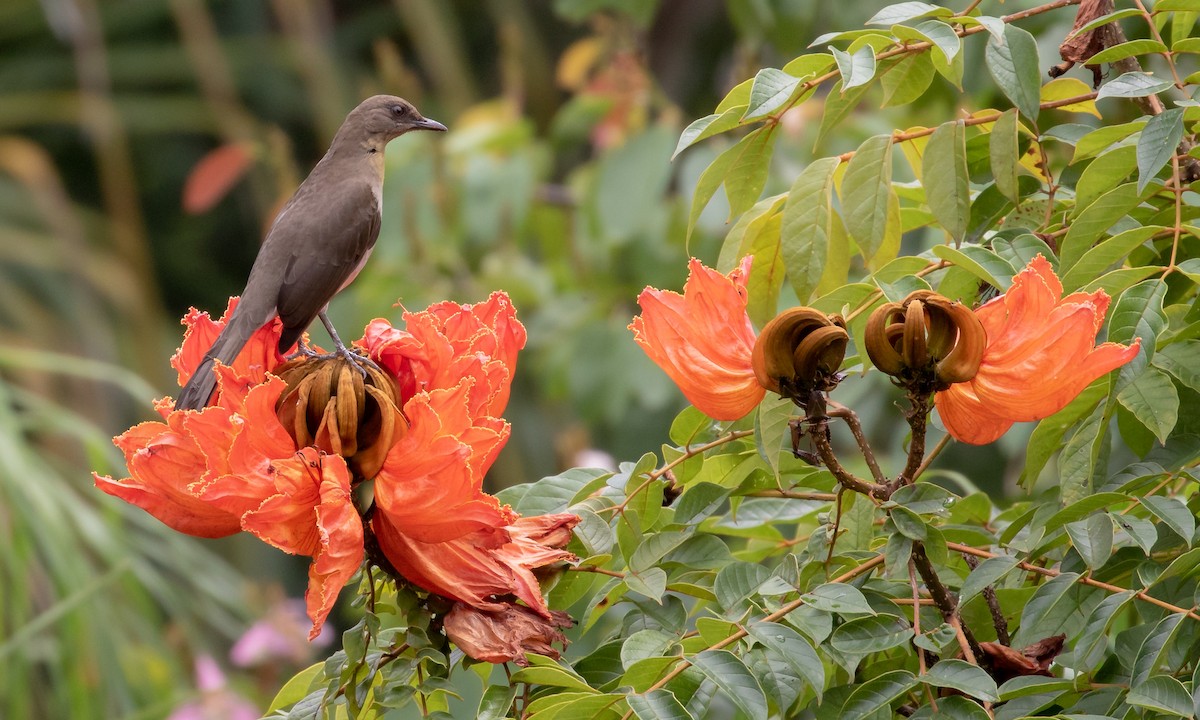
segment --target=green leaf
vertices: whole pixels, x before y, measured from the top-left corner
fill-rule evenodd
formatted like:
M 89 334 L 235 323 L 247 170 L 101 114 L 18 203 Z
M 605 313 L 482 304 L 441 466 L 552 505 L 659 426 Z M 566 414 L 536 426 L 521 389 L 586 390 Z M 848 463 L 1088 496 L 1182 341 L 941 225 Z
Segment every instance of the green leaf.
M 1008 556 L 998 556 L 983 560 L 980 564 L 969 573 L 960 590 L 960 605 L 965 603 L 980 593 L 987 587 L 993 585 L 1002 578 L 1016 566 L 1018 562 L 1017 558 Z
M 996 189 L 1015 204 L 1020 202 L 1018 182 L 1019 157 L 1018 134 L 1018 118 L 1016 109 L 1010 109 L 1001 114 L 993 126 L 989 139 L 989 156 Z
M 1011 643 L 1011 647 L 1024 647 L 1043 638 L 1062 632 L 1064 623 L 1081 612 L 1076 583 L 1079 576 L 1075 573 L 1062 573 L 1038 587 L 1034 594 L 1024 607 L 1020 626 Z
M 653 567 L 643 571 L 628 573 L 624 579 L 629 589 L 661 604 L 662 597 L 666 590 L 667 578 L 666 572 L 660 568 Z
M 814 690 L 819 701 L 822 696 L 825 683 L 825 673 L 824 664 L 809 641 L 787 625 L 769 622 L 757 622 L 747 625 L 749 635 L 786 661 L 793 669 L 798 676 L 804 678 Z
M 928 53 L 916 53 L 906 56 L 891 70 L 879 77 L 884 93 L 883 107 L 902 106 L 910 103 L 922 96 L 929 87 L 934 76 L 934 69 Z
M 921 681 L 930 685 L 954 689 L 986 702 L 998 702 L 1000 698 L 995 680 L 978 666 L 959 659 L 944 659 L 931 666 L 925 674 L 919 677 Z
M 913 540 L 922 541 L 926 540 L 928 527 L 918 514 L 909 509 L 902 506 L 898 506 L 890 510 L 890 517 L 897 530 L 902 536 Z
M 684 150 L 702 140 L 738 127 L 741 123 L 744 106 L 735 106 L 719 114 L 712 114 L 694 121 L 682 132 L 672 156 L 672 160 Z
M 955 62 L 961 48 L 961 39 L 954 28 L 944 22 L 936 20 L 929 20 L 916 26 L 915 30 L 934 44 L 936 51 L 940 52 L 945 63 Z
M 1186 542 L 1191 542 L 1196 530 L 1196 518 L 1186 505 L 1179 499 L 1174 497 L 1146 496 L 1141 499 L 1142 504 Z
M 542 685 L 565 688 L 579 691 L 596 693 L 595 689 L 591 688 L 573 669 L 566 668 L 547 659 L 546 664 L 536 664 L 520 669 L 513 674 L 510 680 L 512 684 L 524 682 L 533 685 Z M 531 654 L 530 657 L 539 657 Z
M 833 233 L 832 223 L 834 219 L 832 204 L 835 171 L 840 163 L 837 157 L 818 159 L 809 164 L 794 181 L 784 206 L 781 229 L 781 250 L 784 263 L 791 285 L 801 303 L 808 302 L 820 283 L 830 251 L 830 244 Z
M 755 412 L 754 423 L 756 448 L 777 480 L 780 478 L 780 468 L 781 456 L 786 440 L 789 454 L 791 433 L 790 422 L 795 406 L 791 400 L 768 393 Z
M 701 672 L 751 720 L 766 720 L 768 713 L 766 698 L 761 687 L 745 665 L 735 655 L 723 650 L 706 650 L 691 658 L 692 665 Z
M 874 610 L 870 606 L 861 592 L 856 587 L 841 583 L 826 583 L 815 588 L 808 593 L 803 594 L 801 598 L 805 603 L 819 610 L 844 614 L 849 613 L 857 613 L 874 614 Z
M 1114 505 L 1127 503 L 1131 500 L 1130 496 L 1123 493 L 1113 492 L 1101 492 L 1080 499 L 1069 504 L 1046 520 L 1043 526 L 1044 531 L 1048 534 L 1070 522 L 1076 521 L 1087 517 L 1096 511 L 1104 509 Z
M 1158 0 L 1154 5 L 1151 12 L 1155 14 L 1175 11 L 1196 12 L 1200 12 L 1200 0 Z
M 632 554 L 629 561 L 629 569 L 635 572 L 641 572 L 655 567 L 663 557 L 678 547 L 690 537 L 691 533 L 682 531 L 666 531 L 648 535 Z
M 1102 153 L 1085 167 L 1075 184 L 1076 208 L 1081 211 L 1110 189 L 1126 181 L 1136 167 L 1137 160 L 1136 156 L 1137 148 L 1133 145 L 1123 145 Z
M 865 25 L 878 25 L 889 26 L 915 19 L 931 16 L 949 16 L 953 14 L 953 10 L 923 2 L 901 2 L 886 6 L 880 10 L 870 19 L 866 21 Z
M 1184 385 L 1193 390 L 1200 392 L 1200 340 L 1188 340 L 1167 345 L 1155 353 L 1153 360 L 1153 364 L 1167 371 Z
M 1111 635 L 1110 628 L 1115 618 L 1129 605 L 1135 600 L 1135 594 L 1132 590 L 1110 595 L 1103 599 L 1092 612 L 1073 649 L 1074 659 L 1071 666 L 1092 671 L 1108 657 L 1108 646 Z
M 1136 685 L 1143 682 L 1149 678 L 1153 672 L 1165 662 L 1168 647 L 1178 633 L 1181 623 L 1191 620 L 1184 613 L 1172 613 L 1161 619 L 1143 640 L 1133 664 L 1133 670 L 1131 678 L 1131 684 Z
M 765 185 L 768 174 L 773 141 L 776 135 L 772 131 L 773 127 L 767 126 L 752 132 L 730 150 L 742 148 L 734 157 L 724 181 L 726 193 L 730 206 L 730 217 L 737 216 L 752 207 L 759 198 Z
M 1150 365 L 1119 391 L 1117 398 L 1121 405 L 1128 409 L 1140 423 L 1152 432 L 1161 444 L 1165 444 L 1168 436 L 1174 428 L 1178 419 L 1180 401 L 1178 393 L 1174 384 L 1166 373 Z
M 1108 432 L 1108 422 L 1111 418 L 1111 406 L 1104 404 L 1097 406 L 1082 424 L 1078 425 L 1075 432 L 1066 443 L 1059 457 L 1060 493 L 1063 503 L 1069 505 L 1091 495 L 1094 489 L 1094 479 Z
M 661 688 L 642 694 L 632 694 L 626 695 L 626 699 L 636 716 L 640 720 L 693 720 L 693 717 L 670 691 Z
M 934 255 L 962 268 L 987 283 L 1002 290 L 1007 290 L 1011 285 L 1015 270 L 1010 264 L 991 251 L 978 245 L 964 245 L 960 250 L 943 245 L 936 245 L 931 249 Z
M 827 95 L 815 144 L 820 146 L 826 135 L 831 129 L 840 127 L 846 117 L 859 103 L 862 96 L 870 86 L 869 84 L 860 85 L 856 87 L 843 89 L 841 79 L 833 87 Z
M 1085 520 L 1068 523 L 1065 527 L 1073 545 L 1089 568 L 1096 570 L 1103 566 L 1110 558 L 1113 550 L 1114 532 L 1113 523 L 1107 514 L 1101 513 L 1090 516 Z
M 1145 72 L 1127 72 L 1103 85 L 1098 91 L 1097 100 L 1110 97 L 1143 97 L 1156 94 L 1172 86 L 1171 81 L 1156 78 L 1153 74 Z
M 1109 320 L 1109 341 L 1126 344 L 1131 343 L 1136 339 L 1142 340 L 1138 357 L 1121 369 L 1116 387 L 1118 392 L 1127 384 L 1136 378 L 1153 358 L 1156 342 L 1166 323 L 1162 305 L 1166 290 L 1166 283 L 1160 278 L 1143 281 L 1128 289 L 1117 299 Z
M 775 68 L 766 68 L 759 71 L 754 78 L 748 106 L 741 120 L 748 121 L 760 119 L 778 110 L 791 100 L 801 82 L 800 79 Z
M 272 700 L 265 714 L 270 714 L 295 704 L 307 696 L 314 688 L 314 682 L 318 683 L 324 679 L 323 673 L 325 662 L 321 661 L 313 664 L 296 674 L 285 683 Z
M 837 627 L 832 634 L 829 641 L 832 646 L 841 653 L 859 655 L 882 651 L 908 643 L 913 636 L 913 630 L 907 621 L 895 615 L 880 614 L 872 616 L 861 617 L 850 620 Z
M 990 73 L 1002 91 L 1022 114 L 1031 119 L 1037 119 L 1040 108 L 1040 66 L 1036 41 L 1030 33 L 1010 23 L 1005 29 L 1003 42 L 990 38 L 986 47 L 985 60 Z
M 501 720 L 509 715 L 518 688 L 514 685 L 489 685 L 483 694 L 476 712 L 477 720 Z
M 769 579 L 770 571 L 765 567 L 757 563 L 737 562 L 722 568 L 715 578 L 714 591 L 719 606 L 728 613 L 739 614 L 744 611 L 744 603 L 756 593 L 761 585 Z
M 852 54 L 830 46 L 829 48 L 835 59 L 842 78 L 842 92 L 864 85 L 874 77 L 876 70 L 876 63 L 874 51 L 869 45 L 864 45 Z
M 850 235 L 858 244 L 865 260 L 869 263 L 871 259 L 882 247 L 888 232 L 889 208 L 894 194 L 891 188 L 892 166 L 892 144 L 890 135 L 878 135 L 865 141 L 850 160 L 841 187 L 841 197 L 844 210 L 846 227 Z
M 1110 267 L 1116 263 L 1124 260 L 1132 251 L 1141 246 L 1156 233 L 1164 228 L 1160 226 L 1141 226 L 1118 234 L 1086 250 L 1080 258 L 1061 275 L 1064 292 L 1068 294 L 1077 290 L 1099 277 Z
M 1137 188 L 1140 195 L 1146 185 L 1171 159 L 1175 154 L 1183 135 L 1183 108 L 1172 108 L 1152 117 L 1143 130 L 1137 144 L 1137 161 L 1139 176 Z
M 965 136 L 965 127 L 962 121 L 952 121 L 940 125 L 929 138 L 924 151 L 922 161 L 922 172 L 926 193 L 926 202 L 937 221 L 949 233 L 956 243 L 961 242 L 966 231 L 970 215 L 970 190 L 968 177 Z
M 1060 273 L 1066 273 L 1109 228 L 1139 205 L 1143 199 L 1142 193 L 1137 190 L 1135 183 L 1127 183 L 1105 193 L 1080 213 L 1071 224 L 1067 233 L 1060 244 Z
M 1073 163 L 1099 154 L 1144 128 L 1147 122 L 1146 120 L 1136 120 L 1128 123 L 1103 126 L 1090 131 L 1078 139 L 1072 159 Z
M 866 720 L 874 717 L 879 710 L 889 707 L 896 700 L 913 688 L 917 683 L 917 678 L 910 672 L 903 670 L 895 670 L 878 676 L 859 685 L 846 700 L 838 717 L 842 720 Z
M 1100 16 L 1075 30 L 1067 36 L 1067 39 L 1074 38 L 1107 24 L 1130 17 L 1142 15 L 1140 10 L 1136 8 L 1127 8 Z
M 1166 46 L 1156 40 L 1140 39 L 1125 42 L 1106 48 L 1088 59 L 1088 65 L 1110 64 L 1126 58 L 1154 53 L 1162 53 L 1167 51 Z
M 746 310 L 753 322 L 760 327 L 765 325 L 777 314 L 779 297 L 786 275 L 782 252 L 781 232 L 782 228 L 782 213 L 775 213 L 768 216 L 753 235 L 748 237 L 751 241 L 748 254 L 754 257 L 747 282 L 748 301 Z
M 724 183 L 725 178 L 737 155 L 745 150 L 744 145 L 751 135 L 747 136 L 718 155 L 701 174 L 693 194 L 689 213 L 687 235 L 690 238 L 699 217 L 717 190 Z M 751 133 L 760 133 L 762 128 Z
M 1124 700 L 1131 705 L 1186 718 L 1192 717 L 1193 704 L 1188 692 L 1180 681 L 1168 675 L 1154 675 L 1131 688 Z

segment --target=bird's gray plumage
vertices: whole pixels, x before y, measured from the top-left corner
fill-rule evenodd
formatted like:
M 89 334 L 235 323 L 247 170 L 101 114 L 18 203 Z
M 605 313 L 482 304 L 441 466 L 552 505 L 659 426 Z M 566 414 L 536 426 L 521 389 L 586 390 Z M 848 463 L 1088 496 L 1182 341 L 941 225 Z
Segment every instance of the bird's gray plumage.
M 379 234 L 381 218 L 380 198 L 383 179 L 383 149 L 389 140 L 413 129 L 445 130 L 441 124 L 424 118 L 405 100 L 390 96 L 375 96 L 364 101 L 347 116 L 327 152 L 276 217 L 260 249 L 236 309 L 176 401 L 176 409 L 196 409 L 208 404 L 215 387 L 214 363 L 231 364 L 253 333 L 278 315 L 284 327 L 278 346 L 281 353 L 292 346 L 337 292 L 354 278 L 369 254 Z

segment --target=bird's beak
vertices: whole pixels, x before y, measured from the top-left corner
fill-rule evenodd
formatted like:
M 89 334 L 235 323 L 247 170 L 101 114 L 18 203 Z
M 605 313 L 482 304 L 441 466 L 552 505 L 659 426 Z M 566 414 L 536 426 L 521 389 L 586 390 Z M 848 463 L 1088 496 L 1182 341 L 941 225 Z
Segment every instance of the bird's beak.
M 447 130 L 446 126 L 441 123 L 431 119 L 423 118 L 413 124 L 413 129 L 436 131 L 443 132 Z

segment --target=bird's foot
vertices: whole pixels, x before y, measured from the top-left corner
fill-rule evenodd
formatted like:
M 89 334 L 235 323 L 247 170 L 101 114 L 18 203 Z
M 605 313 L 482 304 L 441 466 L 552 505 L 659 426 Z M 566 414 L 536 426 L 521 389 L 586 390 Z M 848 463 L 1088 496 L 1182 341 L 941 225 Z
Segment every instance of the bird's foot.
M 325 358 L 342 358 L 350 362 L 352 366 L 356 368 L 365 380 L 368 375 L 368 368 L 383 372 L 377 363 L 372 360 L 366 352 L 358 348 L 348 347 L 339 342 L 334 351 L 323 356 Z
M 303 339 L 297 340 L 296 351 L 284 357 L 286 361 L 288 361 L 299 358 L 313 358 L 318 356 L 319 354 L 310 348 Z

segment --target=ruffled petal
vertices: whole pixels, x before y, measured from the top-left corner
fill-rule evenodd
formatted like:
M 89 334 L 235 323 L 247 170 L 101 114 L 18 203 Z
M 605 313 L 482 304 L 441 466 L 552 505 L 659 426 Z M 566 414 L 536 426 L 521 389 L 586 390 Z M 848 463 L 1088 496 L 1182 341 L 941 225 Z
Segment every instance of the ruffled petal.
M 737 420 L 752 410 L 763 398 L 765 391 L 756 381 L 751 362 L 755 333 L 745 309 L 748 299 L 744 284 L 753 258 L 747 257 L 728 277 L 706 267 L 694 259 L 689 262 L 690 273 L 683 294 L 646 288 L 637 298 L 643 312 L 628 325 L 636 341 L 653 361 L 673 380 L 690 402 L 703 412 L 717 420 Z

